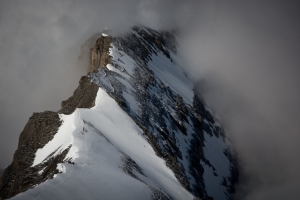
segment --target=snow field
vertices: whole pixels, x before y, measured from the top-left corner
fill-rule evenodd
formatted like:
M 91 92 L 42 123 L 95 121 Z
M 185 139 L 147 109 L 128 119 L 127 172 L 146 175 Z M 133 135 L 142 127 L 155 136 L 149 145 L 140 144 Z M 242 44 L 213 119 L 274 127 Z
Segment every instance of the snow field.
M 147 185 L 151 186 L 175 199 L 193 199 L 192 195 L 182 187 L 175 177 L 172 171 L 166 166 L 165 161 L 155 155 L 155 152 L 143 136 L 141 131 L 133 121 L 103 89 L 99 88 L 96 99 L 95 107 L 91 109 L 78 109 L 70 115 L 61 115 L 64 122 L 55 136 L 44 148 L 38 150 L 37 157 L 35 160 L 35 164 L 41 161 L 58 147 L 63 151 L 63 147 L 67 148 L 71 141 L 72 146 L 66 157 L 73 157 L 75 165 L 64 163 L 58 165 L 58 169 L 63 173 L 57 175 L 54 179 L 49 180 L 27 191 L 16 196 L 12 199 L 97 199 L 151 199 L 151 191 Z M 121 168 L 122 164 L 122 158 L 124 153 L 137 163 L 142 169 L 145 176 L 135 172 L 134 173 L 143 183 L 125 173 Z
M 148 64 L 149 67 L 154 73 L 157 77 L 178 94 L 179 94 L 188 105 L 192 105 L 194 95 L 193 88 L 194 88 L 193 84 L 183 72 L 183 69 L 178 65 L 174 62 L 170 62 L 172 61 L 166 57 L 162 52 L 158 52 L 157 55 L 152 55 L 152 61 L 149 61 Z M 176 55 L 170 53 L 172 59 L 177 60 L 179 60 Z

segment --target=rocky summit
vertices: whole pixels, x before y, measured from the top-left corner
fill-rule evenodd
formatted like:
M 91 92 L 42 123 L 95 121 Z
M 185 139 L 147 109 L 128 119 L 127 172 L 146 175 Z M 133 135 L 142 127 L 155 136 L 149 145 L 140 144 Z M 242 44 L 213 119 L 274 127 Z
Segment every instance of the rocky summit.
M 12 164 L 5 169 L 0 180 L 0 199 L 165 199 L 210 199 L 219 200 L 230 199 L 234 189 L 234 182 L 237 181 L 238 173 L 233 153 L 227 144 L 226 135 L 208 107 L 194 94 L 193 83 L 184 72 L 185 63 L 177 54 L 178 45 L 175 36 L 171 32 L 154 30 L 144 27 L 133 27 L 124 37 L 112 37 L 104 33 L 95 43 L 90 53 L 90 61 L 87 65 L 90 71 L 87 75 L 82 77 L 72 97 L 62 103 L 62 108 L 56 112 L 49 111 L 32 114 L 20 136 L 18 148 L 15 153 Z

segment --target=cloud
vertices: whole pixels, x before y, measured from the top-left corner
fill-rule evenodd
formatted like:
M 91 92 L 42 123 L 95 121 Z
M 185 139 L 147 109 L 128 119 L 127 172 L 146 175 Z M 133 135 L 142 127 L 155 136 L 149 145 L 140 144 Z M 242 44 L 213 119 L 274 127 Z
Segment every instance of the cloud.
M 296 10 L 297 3 L 289 4 L 283 4 L 278 1 L 266 2 L 250 1 L 252 2 L 236 1 L 225 2 L 215 1 L 203 6 L 210 10 L 205 14 L 206 19 L 197 26 L 194 25 L 189 33 L 185 33 L 181 42 L 183 53 L 191 65 L 187 65 L 191 76 L 198 81 L 197 88 L 208 105 L 221 116 L 222 122 L 237 153 L 241 174 L 241 181 L 237 186 L 238 193 L 236 199 L 296 199 L 300 194 L 296 189 L 300 179 L 298 153 L 300 149 L 299 123 L 300 119 L 299 107 L 300 103 L 300 73 L 298 56 L 300 52 L 300 41 L 298 37 L 300 31 L 298 23 L 299 14 Z
M 197 89 L 206 102 L 220 117 L 238 157 L 241 171 L 241 181 L 237 187 L 237 199 L 280 199 L 284 198 L 294 199 L 300 195 L 296 188 L 300 179 L 299 169 L 300 163 L 297 159 L 300 146 L 298 133 L 300 120 L 299 111 L 300 93 L 298 88 L 300 79 L 299 62 L 300 42 L 299 35 L 300 29 L 298 23 L 299 15 L 297 2 L 267 1 L 228 1 L 214 0 L 210 1 L 198 0 L 183 1 L 171 0 L 132 0 L 124 2 L 123 0 L 99 1 L 93 0 L 79 1 L 58 0 L 48 1 L 29 0 L 17 1 L 0 1 L 0 105 L 0 121 L 1 129 L 0 152 L 0 167 L 5 167 L 11 162 L 13 153 L 17 147 L 18 137 L 32 112 L 40 112 L 46 110 L 58 110 L 61 102 L 69 97 L 77 86 L 80 76 L 86 74 L 87 66 L 88 47 L 83 55 L 84 59 L 79 63 L 78 58 L 81 53 L 81 44 L 88 44 L 88 39 L 105 28 L 110 28 L 114 35 L 121 35 L 133 25 L 140 24 L 159 29 L 177 29 L 181 55 L 186 59 L 186 71 L 197 83 Z
M 0 157 L 0 167 L 5 167 L 11 162 L 13 153 L 17 147 L 18 137 L 29 117 L 34 112 L 40 112 L 46 110 L 58 110 L 61 102 L 69 97 L 77 86 L 80 76 L 85 75 L 87 71 L 87 60 L 90 42 L 89 38 L 106 28 L 113 30 L 112 35 L 120 35 L 128 31 L 131 26 L 137 24 L 142 24 L 156 28 L 172 28 L 183 19 L 187 20 L 187 16 L 181 19 L 180 15 L 187 12 L 188 8 L 183 9 L 184 13 L 180 14 L 182 9 L 187 4 L 180 1 L 169 1 L 131 0 L 125 2 L 121 0 L 102 1 L 90 0 L 83 1 L 77 0 L 56 0 L 44 2 L 35 0 L 16 1 L 0 1 L 0 53 L 0 122 L 1 126 Z M 81 52 L 82 44 L 89 44 L 84 48 L 85 52 Z M 82 60 L 78 62 L 78 55 Z M 174 18 L 175 14 L 180 16 Z

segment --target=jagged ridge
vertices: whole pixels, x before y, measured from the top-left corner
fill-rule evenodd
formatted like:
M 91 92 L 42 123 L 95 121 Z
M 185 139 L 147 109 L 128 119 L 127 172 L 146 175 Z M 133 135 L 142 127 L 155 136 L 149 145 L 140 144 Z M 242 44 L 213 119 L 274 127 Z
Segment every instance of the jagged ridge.
M 61 152 L 56 156 L 36 166 L 32 167 L 33 160 L 38 149 L 43 148 L 48 142 L 52 140 L 62 123 L 58 113 L 70 114 L 77 108 L 91 108 L 94 104 L 96 95 L 99 87 L 91 81 L 90 77 L 83 76 L 80 80 L 78 88 L 74 91 L 74 95 L 67 100 L 62 102 L 62 108 L 57 112 L 47 111 L 40 113 L 34 113 L 29 119 L 20 135 L 18 147 L 14 155 L 12 163 L 6 168 L 0 180 L 0 199 L 4 199 L 9 198 L 27 190 L 49 179 L 53 178 L 54 174 L 58 174 L 57 164 L 63 162 L 67 153 L 68 153 L 69 148 Z M 39 173 L 42 169 L 44 173 Z
M 176 52 L 176 43 L 175 38 L 171 33 L 162 31 L 160 32 L 145 28 L 134 27 L 131 32 L 122 38 L 100 37 L 91 52 L 90 65 L 91 73 L 80 80 L 80 85 L 75 91 L 72 97 L 62 103 L 62 108 L 58 113 L 71 114 L 77 108 L 90 108 L 94 105 L 98 87 L 103 88 L 135 122 L 141 129 L 158 156 L 166 160 L 166 164 L 174 173 L 179 182 L 196 196 L 205 199 L 213 199 L 207 191 L 204 179 L 205 166 L 213 170 L 213 174 L 217 177 L 220 170 L 215 168 L 205 153 L 205 136 L 215 137 L 224 140 L 224 133 L 205 106 L 195 94 L 191 105 L 186 98 L 164 83 L 153 70 L 150 65 L 161 53 L 173 63 L 173 59 Z M 0 181 L 0 196 L 6 198 L 28 189 L 50 178 L 58 171 L 53 167 L 48 171 L 42 173 L 50 175 L 40 181 L 32 181 L 20 190 L 16 190 L 10 186 L 15 177 L 12 171 L 18 171 L 19 167 L 12 164 L 5 172 Z M 235 179 L 233 175 L 236 171 L 234 160 L 230 151 L 224 148 L 224 154 L 228 159 L 231 174 L 223 178 L 222 185 L 225 189 L 223 196 L 228 198 L 233 189 L 232 184 Z M 38 172 L 45 166 L 55 166 L 64 159 L 68 149 L 66 149 L 55 157 L 55 162 L 52 158 L 34 167 L 30 167 L 33 159 L 28 161 L 26 168 L 31 170 L 30 174 L 39 176 Z M 125 156 L 124 163 L 128 164 L 123 170 L 133 177 L 131 170 L 142 172 L 132 159 Z M 134 67 L 131 69 L 125 66 L 124 57 L 128 56 L 134 59 Z M 168 198 L 160 191 L 153 188 L 153 199 L 160 197 Z M 42 146 L 32 149 L 33 155 L 36 150 L 43 147 L 52 138 L 46 138 Z M 113 54 L 114 50 L 118 51 L 119 57 Z M 23 181 L 18 185 L 26 185 Z M 7 170 L 13 166 L 13 170 Z

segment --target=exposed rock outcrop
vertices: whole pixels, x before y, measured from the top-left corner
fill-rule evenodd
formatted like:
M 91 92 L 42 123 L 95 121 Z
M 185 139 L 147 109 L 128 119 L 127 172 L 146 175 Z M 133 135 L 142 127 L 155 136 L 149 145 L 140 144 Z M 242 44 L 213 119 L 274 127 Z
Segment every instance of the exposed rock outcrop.
M 90 108 L 94 106 L 96 95 L 99 87 L 91 81 L 90 77 L 83 76 L 80 81 L 77 89 L 75 90 L 73 95 L 67 100 L 62 102 L 62 108 L 57 112 L 47 111 L 40 113 L 35 113 L 31 116 L 24 129 L 20 134 L 18 148 L 15 153 L 11 164 L 4 171 L 0 181 L 0 199 L 4 199 L 9 198 L 27 190 L 49 179 L 53 178 L 54 174 L 60 173 L 57 169 L 57 164 L 63 162 L 63 161 L 71 146 L 56 156 L 46 160 L 40 164 L 32 167 L 37 150 L 44 147 L 48 142 L 52 140 L 62 123 L 58 113 L 67 114 L 71 114 L 77 108 Z
M 9 198 L 34 186 L 52 177 L 56 169 L 56 164 L 60 161 L 59 157 L 64 155 L 60 155 L 55 158 L 35 167 L 31 167 L 33 163 L 37 149 L 41 148 L 51 140 L 54 136 L 61 124 L 62 123 L 57 112 L 46 111 L 41 113 L 34 113 L 30 118 L 24 129 L 21 133 L 19 140 L 18 148 L 14 155 L 12 164 L 7 168 L 5 170 L 0 180 L 0 198 Z M 44 168 L 45 174 L 39 174 L 38 172 Z
M 64 114 L 69 114 L 73 113 L 76 108 L 90 108 L 94 106 L 95 100 L 97 93 L 99 87 L 94 83 L 93 82 L 92 83 L 90 78 L 86 76 L 82 76 L 79 82 L 79 84 L 78 88 L 74 91 L 73 96 L 66 100 L 61 103 L 61 107 L 63 107 L 57 112 Z
M 95 45 L 91 50 L 90 58 L 90 62 L 89 71 L 91 71 L 92 72 L 97 70 L 100 66 L 104 67 L 109 63 L 111 63 L 111 58 L 109 54 L 108 55 L 110 46 L 111 47 L 110 45 L 112 41 L 112 38 L 108 36 L 104 37 L 104 35 L 97 40 Z

